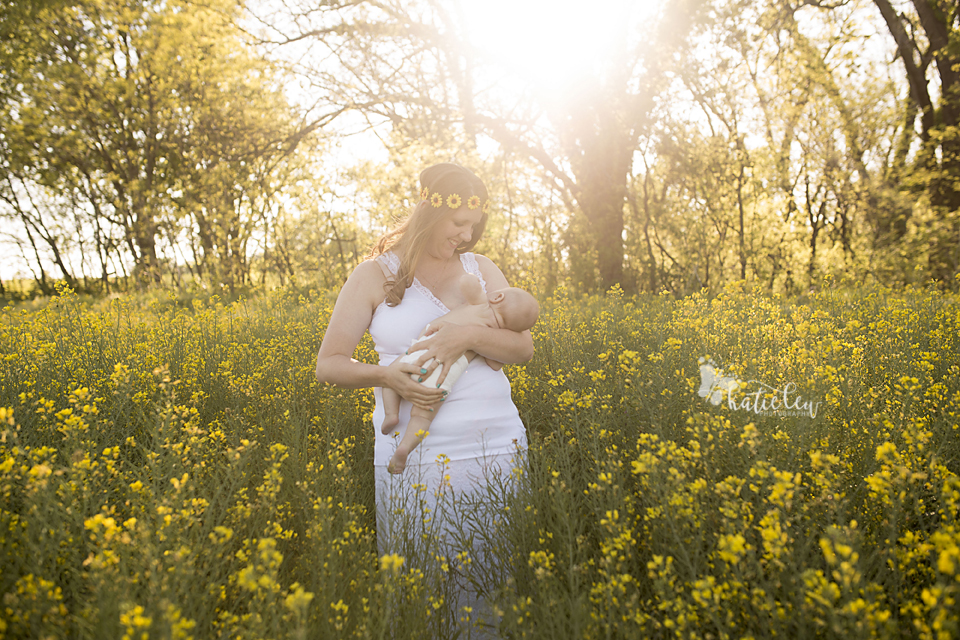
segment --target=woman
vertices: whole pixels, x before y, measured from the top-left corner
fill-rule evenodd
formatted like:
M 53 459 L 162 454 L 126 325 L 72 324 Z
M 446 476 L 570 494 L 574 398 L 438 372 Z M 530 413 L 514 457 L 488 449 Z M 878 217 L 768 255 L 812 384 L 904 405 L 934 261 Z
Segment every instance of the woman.
M 380 390 L 375 391 L 377 405 L 374 413 L 376 497 L 378 516 L 378 544 L 381 553 L 397 553 L 409 558 L 443 556 L 451 560 L 466 552 L 475 560 L 484 552 L 477 543 L 490 528 L 491 484 L 501 486 L 496 478 L 509 478 L 526 444 L 525 430 L 512 400 L 509 383 L 500 369 L 486 362 L 515 363 L 530 360 L 534 349 L 530 332 L 448 324 L 436 319 L 465 302 L 458 283 L 465 272 L 478 276 L 486 292 L 507 287 L 506 278 L 491 260 L 469 252 L 481 238 L 487 221 L 488 193 L 481 179 L 458 164 L 442 163 L 421 172 L 421 200 L 407 220 L 378 241 L 369 258 L 355 269 L 340 292 L 317 358 L 317 379 L 348 388 L 385 387 L 395 390 L 403 399 L 399 426 L 389 436 L 380 433 L 384 415 Z M 392 476 L 386 466 L 408 423 L 411 404 L 427 409 L 443 399 L 443 408 L 430 425 L 430 435 L 409 458 L 405 474 Z M 443 367 L 439 383 L 460 354 L 470 350 L 484 357 L 474 359 L 449 394 L 417 384 L 409 374 L 417 373 L 425 380 L 436 367 Z M 379 366 L 361 363 L 351 357 L 366 330 L 370 331 L 380 358 Z M 403 363 L 399 358 L 428 323 L 430 338 L 417 344 L 424 352 L 417 362 Z M 426 538 L 434 540 L 441 548 L 432 550 L 417 547 Z M 458 605 L 474 606 L 474 597 L 460 593 Z

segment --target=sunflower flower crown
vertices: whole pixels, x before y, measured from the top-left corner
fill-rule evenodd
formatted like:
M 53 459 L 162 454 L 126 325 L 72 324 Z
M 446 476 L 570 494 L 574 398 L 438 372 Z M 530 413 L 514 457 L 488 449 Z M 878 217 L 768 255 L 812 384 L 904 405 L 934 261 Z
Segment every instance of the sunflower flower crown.
M 456 193 L 451 193 L 444 199 L 443 195 L 437 191 L 431 192 L 428 187 L 423 187 L 420 192 L 421 200 L 429 202 L 432 207 L 437 208 L 441 207 L 445 203 L 451 209 L 458 209 L 464 204 L 461 196 Z M 482 202 L 479 196 L 474 195 L 466 200 L 466 204 L 467 208 L 472 210 L 481 209 L 482 213 L 489 214 L 490 199 Z

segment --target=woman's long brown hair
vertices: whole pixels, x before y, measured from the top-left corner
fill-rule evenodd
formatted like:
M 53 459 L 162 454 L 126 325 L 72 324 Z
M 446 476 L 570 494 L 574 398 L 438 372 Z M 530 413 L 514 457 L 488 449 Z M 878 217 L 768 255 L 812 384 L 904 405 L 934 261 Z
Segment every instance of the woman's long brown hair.
M 461 207 L 465 206 L 469 198 L 475 195 L 479 197 L 482 205 L 487 199 L 487 190 L 482 181 L 474 174 L 462 166 L 450 163 L 443 163 L 424 170 L 420 177 L 421 185 L 433 193 L 441 193 L 445 202 L 439 207 L 433 207 L 428 198 L 420 202 L 405 220 L 382 236 L 371 249 L 368 258 L 375 258 L 389 251 L 399 254 L 400 264 L 396 274 L 384 284 L 387 306 L 395 306 L 400 304 L 408 287 L 412 285 L 416 268 L 424 253 L 427 241 L 431 236 L 436 226 L 459 209 L 452 209 L 447 206 L 446 199 L 449 194 L 456 193 L 461 197 Z M 483 235 L 488 216 L 484 213 L 474 229 L 471 240 L 455 249 L 457 255 L 471 250 Z

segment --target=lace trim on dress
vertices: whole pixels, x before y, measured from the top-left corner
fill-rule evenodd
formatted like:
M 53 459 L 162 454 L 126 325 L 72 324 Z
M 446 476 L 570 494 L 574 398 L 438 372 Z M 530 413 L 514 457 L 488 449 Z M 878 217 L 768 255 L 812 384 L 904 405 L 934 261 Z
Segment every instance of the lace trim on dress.
M 460 255 L 461 265 L 467 273 L 477 276 L 485 293 L 487 289 L 486 284 L 478 265 L 475 254 L 469 252 Z M 450 311 L 442 301 L 435 296 L 431 290 L 414 277 L 412 286 L 426 298 L 434 303 L 446 314 Z M 375 259 L 387 267 L 392 275 L 396 275 L 400 265 L 400 259 L 392 252 L 386 252 Z M 386 304 L 386 298 L 375 309 L 373 317 L 377 315 Z
M 444 313 L 448 313 L 450 311 L 443 302 L 434 295 L 432 291 L 420 282 L 415 276 L 412 286 L 425 297 L 439 307 Z
M 396 275 L 400 265 L 400 260 L 393 252 L 389 251 L 377 257 L 377 260 L 381 262 L 387 266 L 391 274 Z

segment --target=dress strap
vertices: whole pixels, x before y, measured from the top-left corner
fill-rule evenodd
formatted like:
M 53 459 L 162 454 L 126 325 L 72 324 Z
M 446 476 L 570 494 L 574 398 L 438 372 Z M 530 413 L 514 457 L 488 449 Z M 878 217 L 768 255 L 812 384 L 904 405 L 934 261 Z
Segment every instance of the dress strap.
M 483 291 L 486 293 L 487 289 L 486 284 L 477 262 L 475 254 L 467 252 L 460 255 L 460 257 L 462 266 L 466 272 L 478 277 L 482 286 Z
M 381 267 L 381 270 L 387 269 L 384 274 L 386 276 L 394 276 L 397 274 L 400 264 L 400 260 L 391 250 L 376 257 L 375 259 Z
M 399 268 L 400 262 L 398 257 L 392 252 L 388 251 L 378 256 L 374 259 L 383 273 L 384 277 L 389 280 L 395 276 Z M 386 298 L 383 299 L 374 311 L 373 317 L 376 317 L 381 311 L 387 307 L 386 302 Z

